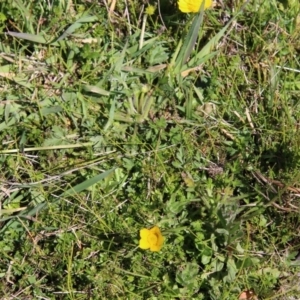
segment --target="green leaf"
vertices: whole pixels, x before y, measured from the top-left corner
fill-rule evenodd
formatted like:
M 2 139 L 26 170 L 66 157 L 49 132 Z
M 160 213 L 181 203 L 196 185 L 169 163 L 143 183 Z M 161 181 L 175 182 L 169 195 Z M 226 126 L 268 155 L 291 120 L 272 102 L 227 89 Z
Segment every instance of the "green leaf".
M 17 32 L 9 31 L 5 34 L 7 34 L 11 36 L 27 40 L 35 43 L 46 44 L 47 42 L 43 36 L 32 34 L 27 33 L 23 33 Z
M 67 28 L 63 33 L 55 42 L 59 41 L 65 38 L 70 35 L 82 26 L 82 23 L 93 22 L 97 21 L 98 19 L 98 18 L 94 16 L 87 15 L 85 16 L 84 16 L 79 19 L 74 23 Z
M 62 194 L 61 197 L 71 196 L 80 192 L 86 189 L 95 184 L 99 181 L 107 177 L 113 172 L 114 172 L 116 168 L 113 168 L 109 170 L 104 172 L 77 185 L 69 189 Z
M 195 17 L 186 37 L 178 55 L 177 59 L 176 59 L 174 71 L 177 73 L 182 69 L 182 67 L 185 63 L 189 57 L 194 47 L 199 33 L 199 29 L 203 21 L 203 17 L 204 11 L 203 9 L 204 5 L 204 0 L 201 5 L 200 11 Z
M 69 26 L 60 36 L 56 41 L 57 42 L 69 36 L 70 35 L 82 26 L 82 24 L 77 22 L 75 22 L 75 23 Z
M 63 193 L 62 192 L 62 196 L 56 199 L 51 203 L 55 203 L 58 201 L 63 197 L 67 197 L 72 196 L 86 189 L 95 184 L 101 180 L 107 177 L 111 174 L 116 170 L 116 167 L 113 168 L 83 182 L 73 187 L 72 187 Z M 29 208 L 25 210 L 14 216 L 1 218 L 0 221 L 1 222 L 5 221 L 19 217 L 24 217 L 26 218 L 31 217 L 35 215 L 42 210 L 46 208 L 48 203 L 46 202 L 42 202 L 32 208 L 28 207 Z
M 213 57 L 218 53 L 218 51 L 214 52 L 211 51 L 216 47 L 216 46 L 219 42 L 221 38 L 225 35 L 225 33 L 228 28 L 241 12 L 240 12 L 230 20 L 225 27 L 224 27 L 212 38 L 210 40 L 201 50 L 201 51 L 196 54 L 193 58 L 192 57 L 188 63 L 188 64 L 182 66 L 181 71 L 182 72 L 192 67 L 195 67 L 201 64 L 202 64 Z
M 59 105 L 53 105 L 55 106 L 47 107 L 43 107 L 41 110 L 41 114 L 44 116 L 46 116 L 50 114 L 61 112 L 63 110 L 61 106 Z
M 110 94 L 109 92 L 97 86 L 89 85 L 85 85 L 81 87 L 83 88 L 83 90 L 87 92 L 98 94 L 104 96 L 109 96 Z
M 189 71 L 198 66 L 204 63 L 210 59 L 217 55 L 218 51 L 212 52 L 213 50 L 219 42 L 221 38 L 225 35 L 225 33 L 228 28 L 241 12 L 241 11 L 234 17 L 229 21 L 227 25 L 218 32 L 195 56 L 191 58 L 187 64 L 185 63 L 189 57 L 196 42 L 198 35 L 199 29 L 202 23 L 203 19 L 203 12 L 200 10 L 199 14 L 196 16 L 188 33 L 184 43 L 176 60 L 174 71 L 176 74 L 186 72 L 186 74 L 182 76 L 184 77 L 187 75 Z
M 236 278 L 236 274 L 238 271 L 234 261 L 232 258 L 229 258 L 227 262 L 227 266 L 228 276 L 227 274 L 226 279 L 229 281 L 227 282 L 231 282 Z
M 201 260 L 202 264 L 206 265 L 207 264 L 210 262 L 213 252 L 210 248 L 206 248 L 202 251 L 201 256 Z
M 194 282 L 195 281 L 195 277 L 198 273 L 199 272 L 199 268 L 198 264 L 194 263 L 187 263 L 185 268 L 180 272 L 179 271 L 176 275 L 176 281 L 183 286 L 186 286 Z

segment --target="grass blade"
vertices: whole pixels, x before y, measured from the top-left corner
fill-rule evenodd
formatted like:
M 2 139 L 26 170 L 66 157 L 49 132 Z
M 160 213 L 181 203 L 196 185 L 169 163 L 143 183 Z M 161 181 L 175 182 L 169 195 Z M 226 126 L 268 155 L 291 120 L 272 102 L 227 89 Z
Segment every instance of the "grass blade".
M 26 40 L 36 43 L 45 44 L 47 44 L 47 42 L 43 36 L 32 34 L 27 33 L 23 33 L 17 32 L 9 31 L 5 34 L 7 34 L 11 36 Z
M 179 71 L 185 63 L 190 55 L 196 42 L 199 33 L 199 29 L 203 21 L 204 9 L 204 1 L 201 5 L 199 13 L 196 15 L 186 37 L 182 46 L 179 53 L 175 63 L 175 72 L 179 72 Z
M 95 176 L 73 187 L 72 187 L 63 193 L 62 193 L 61 197 L 60 197 L 56 199 L 51 203 L 56 203 L 62 197 L 67 197 L 72 196 L 88 188 L 105 178 L 112 174 L 116 169 L 116 167 L 115 167 L 111 169 Z M 49 202 L 44 202 L 40 203 L 34 207 L 29 209 L 29 208 L 25 210 L 14 216 L 10 216 L 6 217 L 0 219 L 0 222 L 2 222 L 16 218 L 21 217 L 26 218 L 31 217 L 35 215 L 47 207 L 48 203 Z
M 56 42 L 61 40 L 65 38 L 70 35 L 82 26 L 83 23 L 92 22 L 93 22 L 97 21 L 97 17 L 88 15 L 84 16 L 79 19 L 74 23 L 67 28 L 63 33 L 56 41 Z
M 62 197 L 71 196 L 80 192 L 86 189 L 95 184 L 99 181 L 107 177 L 112 173 L 114 172 L 116 168 L 113 168 L 109 170 L 104 172 L 77 185 L 71 188 L 66 191 L 61 195 Z

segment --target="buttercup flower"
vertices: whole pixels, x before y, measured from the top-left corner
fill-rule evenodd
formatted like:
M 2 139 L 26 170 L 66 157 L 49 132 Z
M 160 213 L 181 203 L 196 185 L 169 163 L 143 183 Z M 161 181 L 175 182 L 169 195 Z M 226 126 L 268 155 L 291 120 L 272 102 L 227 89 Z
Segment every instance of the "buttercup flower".
M 146 14 L 151 16 L 152 15 L 155 13 L 155 8 L 156 10 L 155 6 L 151 5 L 147 5 L 149 6 L 145 9 L 145 12 Z
M 212 7 L 212 0 L 178 0 L 178 2 L 179 10 L 185 13 L 189 13 L 192 12 L 196 13 L 199 12 L 201 6 L 204 1 L 204 9 L 206 9 Z
M 140 236 L 139 247 L 142 249 L 150 249 L 150 251 L 155 251 L 155 252 L 160 250 L 163 244 L 165 238 L 163 237 L 161 232 L 159 228 L 156 226 L 152 227 L 154 228 L 148 229 L 144 228 L 140 230 Z

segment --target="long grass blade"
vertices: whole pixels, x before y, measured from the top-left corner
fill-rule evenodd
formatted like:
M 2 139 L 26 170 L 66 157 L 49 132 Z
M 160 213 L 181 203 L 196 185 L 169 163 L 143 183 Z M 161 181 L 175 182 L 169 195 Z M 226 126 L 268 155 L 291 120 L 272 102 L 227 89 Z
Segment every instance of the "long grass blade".
M 204 1 L 201 5 L 199 13 L 196 15 L 190 28 L 182 46 L 179 53 L 175 63 L 175 72 L 179 72 L 179 71 L 185 63 L 189 57 L 195 45 L 199 32 L 200 27 L 203 21 L 204 9 Z

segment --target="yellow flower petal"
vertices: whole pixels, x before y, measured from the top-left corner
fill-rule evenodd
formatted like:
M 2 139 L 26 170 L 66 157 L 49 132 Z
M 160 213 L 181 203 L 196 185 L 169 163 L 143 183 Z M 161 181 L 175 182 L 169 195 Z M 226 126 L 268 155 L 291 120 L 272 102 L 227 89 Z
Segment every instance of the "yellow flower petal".
M 150 245 L 147 239 L 140 239 L 139 244 L 139 246 L 140 248 L 145 250 L 150 248 Z
M 145 9 L 145 12 L 146 14 L 151 16 L 152 15 L 155 13 L 155 8 L 156 10 L 155 6 L 151 5 L 147 5 L 149 6 Z
M 158 245 L 160 247 L 162 247 L 163 243 L 165 239 L 161 234 L 160 236 L 158 236 L 157 246 Z
M 161 234 L 160 230 L 157 226 L 153 226 L 155 227 L 152 227 L 149 231 L 154 234 Z
M 150 232 L 151 231 L 145 228 L 144 228 L 140 230 L 140 236 L 142 239 L 147 238 Z
M 139 247 L 142 249 L 149 249 L 149 247 L 151 251 L 159 251 L 163 245 L 164 239 L 160 230 L 157 226 L 154 226 L 154 227 L 150 229 L 146 229 L 144 228 L 140 230 L 140 236 L 141 238 L 139 242 Z
M 212 7 L 212 0 L 178 0 L 178 2 L 179 10 L 185 13 L 193 12 L 195 13 L 199 12 L 201 6 L 203 2 L 204 1 L 205 1 L 204 5 L 204 9 L 206 9 Z
M 150 233 L 150 230 L 149 230 L 145 228 L 144 228 L 140 230 L 140 236 L 141 238 L 139 242 L 139 247 L 142 249 L 149 249 L 150 247 L 149 240 L 148 242 L 148 237 Z
M 161 247 L 162 246 L 155 245 L 151 245 L 150 250 L 151 251 L 155 252 L 160 251 Z
M 161 249 L 164 239 L 160 230 L 157 226 L 154 226 L 154 227 L 150 229 L 150 232 L 155 235 L 156 239 L 152 238 L 153 244 L 151 241 L 150 244 L 150 250 L 153 251 L 159 251 Z
M 156 234 L 150 233 L 148 237 L 148 239 L 149 243 L 154 244 L 156 244 L 158 240 L 158 236 Z

